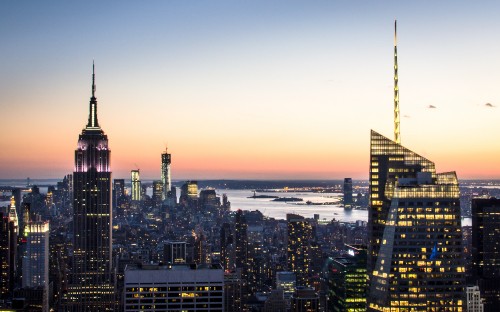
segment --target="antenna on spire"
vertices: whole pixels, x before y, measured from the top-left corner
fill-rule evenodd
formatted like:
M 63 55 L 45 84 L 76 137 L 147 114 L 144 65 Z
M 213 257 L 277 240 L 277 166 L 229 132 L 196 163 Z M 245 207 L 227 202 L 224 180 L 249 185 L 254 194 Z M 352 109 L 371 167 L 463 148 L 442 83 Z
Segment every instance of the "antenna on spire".
M 394 140 L 397 144 L 401 144 L 400 129 L 400 117 L 399 98 L 398 75 L 397 51 L 397 20 L 395 20 L 394 25 L 394 130 L 395 140 Z
M 92 77 L 92 94 L 89 105 L 90 105 L 89 110 L 89 118 L 87 126 L 87 128 L 99 128 L 99 126 L 97 118 L 97 101 L 95 97 L 95 92 L 96 88 L 95 83 L 95 64 L 93 60 Z
M 93 59 L 93 66 L 92 83 L 92 97 L 95 97 L 95 89 L 96 91 L 95 82 L 95 64 Z

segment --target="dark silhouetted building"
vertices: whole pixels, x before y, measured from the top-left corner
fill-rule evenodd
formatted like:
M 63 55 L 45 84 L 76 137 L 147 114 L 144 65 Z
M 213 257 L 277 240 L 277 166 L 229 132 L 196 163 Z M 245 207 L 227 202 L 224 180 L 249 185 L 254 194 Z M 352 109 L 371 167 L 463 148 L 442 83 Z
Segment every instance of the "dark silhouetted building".
M 220 261 L 224 271 L 232 271 L 234 268 L 234 251 L 233 236 L 230 224 L 228 223 L 223 223 L 220 232 L 220 242 L 221 246 L 220 251 Z
M 185 242 L 175 242 L 169 241 L 164 244 L 164 260 L 166 264 L 179 264 L 186 263 L 187 261 L 187 243 Z
M 350 178 L 346 178 L 344 179 L 343 192 L 343 198 L 344 208 L 347 209 L 352 209 L 353 201 L 352 181 L 352 179 Z
M 120 206 L 121 202 L 123 199 L 125 195 L 125 180 L 123 179 L 114 179 L 113 182 L 113 205 L 114 209 L 115 209 Z
M 473 282 L 478 285 L 484 302 L 484 312 L 497 311 L 500 306 L 500 199 L 492 198 L 472 198 L 472 230 Z
M 68 290 L 66 301 L 66 310 L 75 311 L 101 311 L 113 309 L 114 297 L 114 288 L 111 277 L 112 267 L 111 254 L 112 234 L 111 188 L 110 155 L 107 136 L 99 125 L 97 117 L 97 101 L 95 95 L 95 77 L 93 73 L 92 90 L 92 96 L 90 100 L 88 123 L 79 136 L 78 145 L 75 151 L 75 170 L 73 174 L 74 200 L 73 207 L 74 211 L 73 220 L 73 258 L 71 280 Z
M 292 296 L 291 301 L 291 312 L 315 312 L 319 311 L 319 296 L 315 289 L 301 286 L 298 286 Z

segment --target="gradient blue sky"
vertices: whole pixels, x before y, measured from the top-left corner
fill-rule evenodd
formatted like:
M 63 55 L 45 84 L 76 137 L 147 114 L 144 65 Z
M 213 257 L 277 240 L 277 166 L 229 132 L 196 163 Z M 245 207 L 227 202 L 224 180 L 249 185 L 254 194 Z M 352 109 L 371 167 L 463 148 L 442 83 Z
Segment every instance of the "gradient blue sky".
M 115 177 L 127 177 L 137 163 L 144 178 L 160 178 L 160 153 L 167 143 L 173 156 L 173 179 L 234 178 L 368 178 L 369 129 L 392 137 L 393 21 L 398 18 L 398 43 L 402 144 L 436 162 L 438 171 L 456 170 L 460 178 L 500 178 L 499 110 L 500 100 L 500 3 L 493 1 L 354 1 L 66 1 L 2 1 L 0 5 L 0 100 L 2 119 L 0 126 L 0 178 L 48 177 L 57 178 L 73 171 L 73 154 L 80 131 L 86 124 L 90 91 L 92 59 L 95 59 L 99 121 L 109 138 L 112 152 L 112 167 Z

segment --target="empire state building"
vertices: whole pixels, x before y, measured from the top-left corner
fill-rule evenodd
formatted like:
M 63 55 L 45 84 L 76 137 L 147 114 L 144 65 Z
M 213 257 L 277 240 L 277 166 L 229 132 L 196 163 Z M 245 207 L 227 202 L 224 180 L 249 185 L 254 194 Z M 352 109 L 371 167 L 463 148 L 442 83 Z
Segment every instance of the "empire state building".
M 106 311 L 113 310 L 114 294 L 114 289 L 111 277 L 112 267 L 112 252 L 111 247 L 112 241 L 111 188 L 110 155 L 107 136 L 99 125 L 97 117 L 97 101 L 95 95 L 95 74 L 93 66 L 92 85 L 92 95 L 90 99 L 88 123 L 79 136 L 78 144 L 75 153 L 75 164 L 73 176 L 74 193 L 73 204 L 74 211 L 73 220 L 73 245 L 74 249 L 72 271 L 67 295 L 66 306 L 68 311 Z

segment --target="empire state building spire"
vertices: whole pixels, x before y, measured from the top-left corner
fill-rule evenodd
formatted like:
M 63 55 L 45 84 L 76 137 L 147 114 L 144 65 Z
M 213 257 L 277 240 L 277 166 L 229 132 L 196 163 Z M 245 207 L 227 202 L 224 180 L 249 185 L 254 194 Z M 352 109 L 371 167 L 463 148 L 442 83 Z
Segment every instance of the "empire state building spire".
M 401 144 L 400 129 L 400 117 L 399 98 L 398 75 L 397 52 L 397 22 L 395 19 L 394 30 L 394 134 L 395 138 L 394 140 L 397 144 Z
M 97 101 L 95 95 L 96 86 L 95 85 L 95 66 L 93 62 L 92 86 L 92 96 L 90 100 L 89 114 L 89 118 L 88 123 L 86 128 L 89 129 L 100 129 L 98 122 L 97 115 Z

